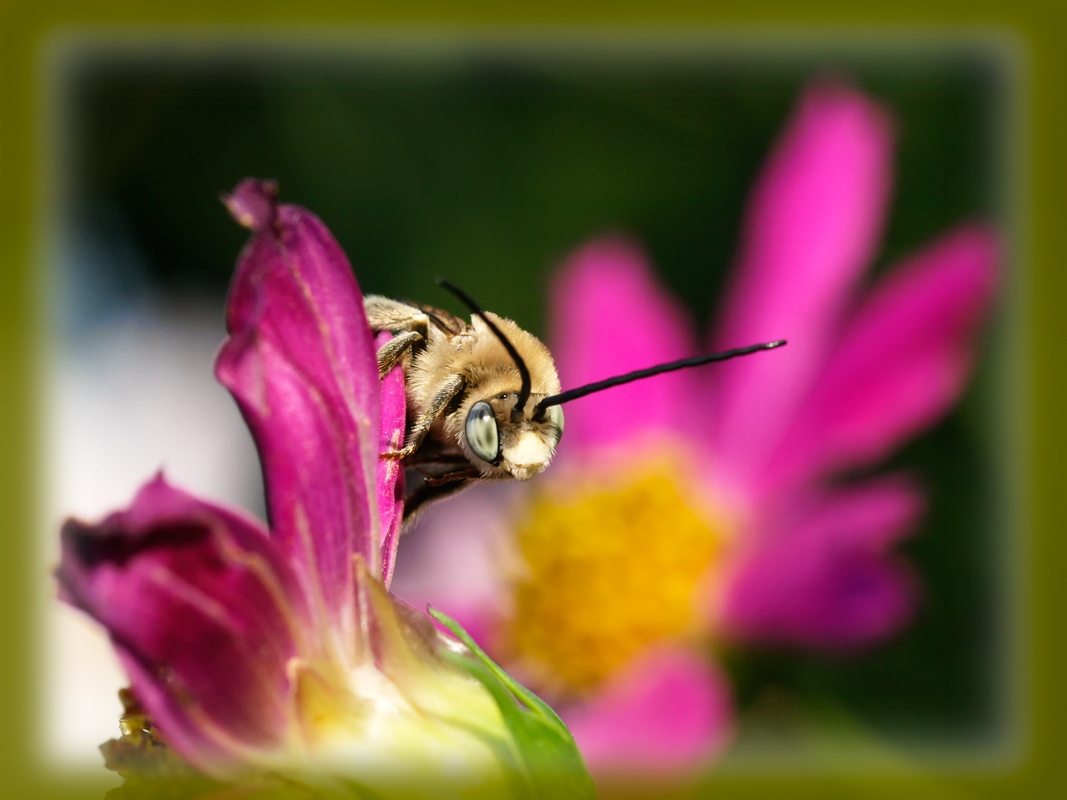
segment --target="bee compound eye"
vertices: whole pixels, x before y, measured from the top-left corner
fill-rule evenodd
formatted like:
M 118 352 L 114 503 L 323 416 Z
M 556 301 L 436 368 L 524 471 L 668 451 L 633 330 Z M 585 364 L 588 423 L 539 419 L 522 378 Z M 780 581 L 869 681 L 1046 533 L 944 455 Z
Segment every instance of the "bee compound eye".
M 564 429 L 564 413 L 561 405 L 555 405 L 548 408 L 546 414 L 548 420 L 554 427 L 556 431 L 556 445 L 561 440 Z
M 500 456 L 500 436 L 495 415 L 491 407 L 487 402 L 481 401 L 474 405 L 468 415 L 465 426 L 465 430 L 467 442 L 473 452 L 480 458 L 489 463 L 494 463 L 498 461 Z

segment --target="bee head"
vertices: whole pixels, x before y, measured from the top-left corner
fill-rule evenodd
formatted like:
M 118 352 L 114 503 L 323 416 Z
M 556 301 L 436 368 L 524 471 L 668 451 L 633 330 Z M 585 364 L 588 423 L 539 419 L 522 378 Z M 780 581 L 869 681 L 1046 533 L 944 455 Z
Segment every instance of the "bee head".
M 548 413 L 538 415 L 535 411 L 536 403 L 546 395 L 533 394 L 523 410 L 515 414 L 520 398 L 519 392 L 500 392 L 466 404 L 461 442 L 468 458 L 488 476 L 505 477 L 526 480 L 543 471 L 551 461 L 563 432 L 563 412 L 558 406 L 551 407 Z
M 549 395 L 534 392 L 530 370 L 513 343 L 493 320 L 463 290 L 440 278 L 436 282 L 458 298 L 483 322 L 504 348 L 516 367 L 520 378 L 519 388 L 503 385 L 481 387 L 480 398 L 469 399 L 461 406 L 459 418 L 464 422 L 459 440 L 468 458 L 488 477 L 511 477 L 523 481 L 543 471 L 551 461 L 563 432 L 563 412 L 557 405 L 543 410 L 537 404 Z

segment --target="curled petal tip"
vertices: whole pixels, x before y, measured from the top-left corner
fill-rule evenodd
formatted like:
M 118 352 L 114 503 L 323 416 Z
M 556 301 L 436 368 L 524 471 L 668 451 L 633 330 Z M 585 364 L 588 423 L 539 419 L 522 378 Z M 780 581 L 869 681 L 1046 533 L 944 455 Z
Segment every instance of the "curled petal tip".
M 257 232 L 276 223 L 278 187 L 277 181 L 246 178 L 239 183 L 231 194 L 223 194 L 221 199 L 236 221 L 243 226 Z

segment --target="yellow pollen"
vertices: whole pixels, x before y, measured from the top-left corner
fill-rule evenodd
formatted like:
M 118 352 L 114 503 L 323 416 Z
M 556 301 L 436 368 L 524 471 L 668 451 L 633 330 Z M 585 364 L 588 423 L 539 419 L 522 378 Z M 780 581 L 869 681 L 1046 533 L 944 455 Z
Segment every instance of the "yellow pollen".
M 662 462 L 646 464 L 638 474 L 630 473 L 611 483 L 577 487 L 564 498 L 541 493 L 519 532 L 520 549 L 528 568 L 516 585 L 514 622 L 509 638 L 517 656 L 556 688 L 578 693 L 592 689 L 642 647 L 656 640 L 683 635 L 693 626 L 697 589 L 712 563 L 722 536 L 722 526 L 697 513 L 680 492 L 677 472 Z

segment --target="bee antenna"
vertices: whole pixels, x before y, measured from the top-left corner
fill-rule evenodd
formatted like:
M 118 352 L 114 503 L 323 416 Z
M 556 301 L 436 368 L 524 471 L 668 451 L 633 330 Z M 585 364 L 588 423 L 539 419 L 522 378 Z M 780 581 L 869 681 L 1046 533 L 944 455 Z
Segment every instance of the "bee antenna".
M 485 313 L 473 299 L 462 290 L 445 279 L 439 277 L 434 282 L 452 294 L 474 314 L 478 316 L 487 325 L 504 347 L 514 362 L 520 374 L 521 382 L 516 404 L 512 411 L 513 420 L 521 419 L 532 389 L 532 380 L 527 366 L 513 345 L 499 328 Z
M 559 405 L 599 391 L 665 373 L 703 365 L 714 362 L 724 361 L 758 352 L 777 348 L 786 345 L 786 339 L 758 344 L 717 353 L 686 358 L 638 370 L 585 385 L 542 399 L 535 410 L 539 416 L 545 408 L 555 405 Z

